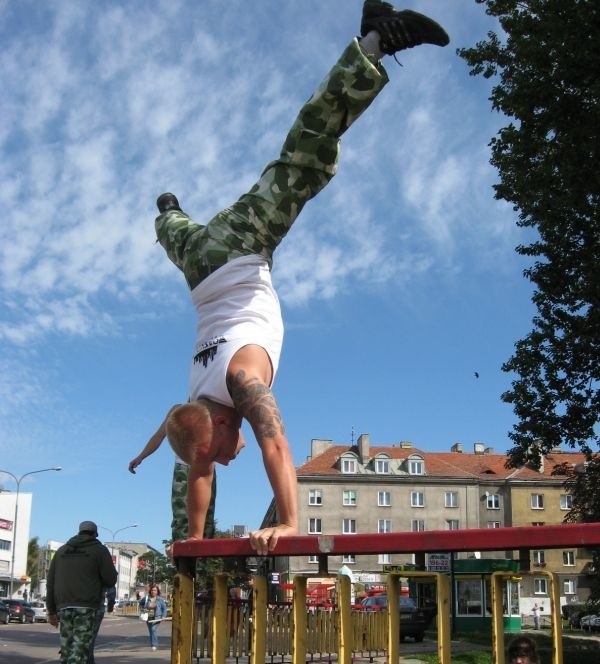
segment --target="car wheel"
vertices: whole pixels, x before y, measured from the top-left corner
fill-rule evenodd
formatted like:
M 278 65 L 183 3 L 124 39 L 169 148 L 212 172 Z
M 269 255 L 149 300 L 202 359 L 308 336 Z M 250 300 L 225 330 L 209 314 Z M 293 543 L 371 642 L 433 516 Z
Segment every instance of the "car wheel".
M 11 615 L 7 614 L 4 619 L 4 624 L 7 625 L 10 623 L 10 616 Z
M 20 616 L 19 621 L 21 624 L 25 624 L 26 620 L 26 616 L 24 614 Z
M 31 616 L 29 620 L 30 625 L 35 623 L 35 619 L 34 616 Z

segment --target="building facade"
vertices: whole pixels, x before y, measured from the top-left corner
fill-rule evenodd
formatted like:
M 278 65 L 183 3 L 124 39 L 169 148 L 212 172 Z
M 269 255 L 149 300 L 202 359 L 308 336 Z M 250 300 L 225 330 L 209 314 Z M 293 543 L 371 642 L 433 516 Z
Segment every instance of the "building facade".
M 28 583 L 29 579 L 26 574 L 32 499 L 32 494 L 22 492 L 18 493 L 18 506 L 17 504 L 17 492 L 0 491 L 0 598 L 23 598 L 25 592 L 29 593 Z
M 475 443 L 472 452 L 465 452 L 461 444 L 454 445 L 449 452 L 424 452 L 405 442 L 389 446 L 372 446 L 368 435 L 362 434 L 353 446 L 335 445 L 331 440 L 312 440 L 310 458 L 297 469 L 299 500 L 299 535 L 405 532 L 561 524 L 571 505 L 571 497 L 564 489 L 565 477 L 552 474 L 556 467 L 565 464 L 572 467 L 584 461 L 583 454 L 557 451 L 543 458 L 540 468 L 525 466 L 515 469 L 506 467 L 507 457 L 480 443 Z M 589 595 L 591 554 L 587 550 L 574 548 L 569 550 L 531 550 L 531 572 L 544 570 L 556 572 L 560 581 L 561 603 L 585 601 Z M 350 567 L 355 581 L 367 585 L 381 583 L 385 578 L 386 566 L 401 566 L 417 562 L 412 555 L 391 553 L 379 555 L 350 555 L 330 558 L 331 568 Z M 526 615 L 534 605 L 548 604 L 548 577 L 524 575 L 519 582 L 520 612 Z M 296 574 L 316 574 L 319 560 L 315 557 L 291 558 L 287 563 L 290 580 Z M 488 551 L 480 553 L 456 554 L 456 559 L 466 558 L 518 560 L 518 551 Z M 428 569 L 439 569 L 440 560 L 437 554 L 425 560 Z

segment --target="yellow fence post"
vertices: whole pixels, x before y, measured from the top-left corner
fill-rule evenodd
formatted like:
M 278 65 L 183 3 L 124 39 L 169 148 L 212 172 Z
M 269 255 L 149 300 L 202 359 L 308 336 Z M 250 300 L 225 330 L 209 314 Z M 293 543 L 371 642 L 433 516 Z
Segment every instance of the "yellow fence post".
M 351 664 L 352 659 L 353 633 L 351 606 L 351 584 L 349 576 L 342 574 L 337 574 L 337 600 L 339 620 L 338 641 L 338 660 L 340 664 Z
M 401 586 L 400 575 L 391 572 L 388 576 L 387 592 L 388 598 L 387 604 L 388 614 L 388 660 L 389 664 L 394 664 L 398 662 L 400 650 L 399 646 L 400 640 L 400 612 L 399 601 Z
M 504 618 L 503 595 L 503 588 L 502 586 L 504 579 L 514 575 L 508 574 L 505 572 L 493 572 L 491 576 L 492 600 L 492 644 L 493 660 L 495 664 L 505 664 L 504 639 Z
M 172 627 L 171 664 L 191 664 L 192 660 L 195 622 L 194 617 L 195 599 L 193 575 L 179 572 L 174 576 Z M 195 559 L 193 559 L 191 569 L 195 569 Z
M 560 600 L 560 591 L 558 583 L 558 576 L 553 572 L 545 571 L 540 574 L 546 575 L 549 579 L 550 585 L 550 590 L 549 594 L 553 637 L 553 664 L 563 664 L 562 624 Z
M 307 642 L 307 612 L 306 601 L 307 595 L 306 591 L 307 585 L 307 579 L 305 576 L 297 575 L 293 579 L 294 591 L 292 609 L 292 615 L 293 619 L 292 626 L 293 630 L 292 649 L 292 660 L 293 664 L 303 664 L 306 662 Z
M 253 593 L 252 635 L 252 664 L 263 664 L 266 660 L 266 635 L 267 613 L 267 582 L 265 576 L 254 576 Z
M 214 581 L 214 602 L 212 632 L 212 664 L 225 664 L 229 646 L 229 639 L 228 637 L 229 627 L 227 619 L 228 613 L 228 592 L 227 588 L 228 574 L 216 574 Z

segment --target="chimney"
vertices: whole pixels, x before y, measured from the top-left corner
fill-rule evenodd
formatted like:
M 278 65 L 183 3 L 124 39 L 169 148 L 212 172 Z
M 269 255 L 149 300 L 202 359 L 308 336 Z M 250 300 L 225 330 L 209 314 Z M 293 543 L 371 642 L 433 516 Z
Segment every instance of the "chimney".
M 494 453 L 493 447 L 486 447 L 484 451 L 485 456 L 486 455 L 490 455 Z
M 332 441 L 324 439 L 311 439 L 311 459 L 322 454 L 332 446 Z
M 459 442 L 456 442 L 451 448 L 451 452 L 459 453 L 463 453 L 463 444 Z
M 484 452 L 485 445 L 482 443 L 478 442 L 474 443 L 474 454 L 478 455 L 482 455 Z
M 361 434 L 358 438 L 357 443 L 358 451 L 361 462 L 363 465 L 367 463 L 369 459 L 370 449 L 369 451 L 370 438 L 369 434 Z

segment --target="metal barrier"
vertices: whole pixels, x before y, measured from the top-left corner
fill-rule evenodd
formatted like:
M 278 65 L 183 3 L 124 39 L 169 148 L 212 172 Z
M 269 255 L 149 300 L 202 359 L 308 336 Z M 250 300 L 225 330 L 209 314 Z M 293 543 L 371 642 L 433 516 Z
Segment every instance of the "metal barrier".
M 232 653 L 228 631 L 231 624 L 246 638 L 251 636 L 251 664 L 264 664 L 267 660 L 267 646 L 273 651 L 291 650 L 292 664 L 306 664 L 308 652 L 324 646 L 314 641 L 314 624 L 306 605 L 307 576 L 297 575 L 293 581 L 293 601 L 290 610 L 278 614 L 267 610 L 267 581 L 258 575 L 254 582 L 252 628 L 240 627 L 239 617 L 228 610 L 227 575 L 220 574 L 215 577 L 213 618 L 207 626 L 207 613 L 200 615 L 195 603 L 194 578 L 196 559 L 200 557 L 255 557 L 247 539 L 236 538 L 224 540 L 184 540 L 174 544 L 173 551 L 178 570 L 174 586 L 171 664 L 190 664 L 197 656 L 198 635 L 210 635 L 211 645 L 206 650 L 213 664 L 224 664 L 227 656 L 239 656 L 235 645 Z M 357 535 L 315 536 L 280 538 L 274 556 L 319 556 L 319 575 L 327 574 L 328 556 L 350 554 L 465 552 L 518 550 L 522 574 L 529 573 L 529 549 L 549 549 L 573 546 L 600 549 L 600 524 L 562 524 L 549 526 Z M 387 636 L 387 662 L 398 662 L 400 625 L 398 602 L 393 599 L 400 595 L 400 577 L 428 577 L 435 581 L 437 588 L 437 623 L 438 657 L 441 664 L 450 664 L 450 580 L 445 574 L 421 571 L 404 571 L 388 574 L 388 610 L 367 624 L 357 625 L 352 616 L 350 579 L 342 574 L 337 577 L 337 609 L 329 618 L 329 623 L 318 626 L 319 638 L 327 641 L 325 648 L 334 646 L 339 664 L 351 664 L 353 651 L 360 650 L 366 639 L 374 646 Z M 505 664 L 502 589 L 502 581 L 515 573 L 497 572 L 492 575 L 492 641 L 495 664 Z M 553 664 L 562 664 L 562 629 L 557 580 L 553 572 L 532 572 L 550 578 L 550 602 L 553 621 Z

